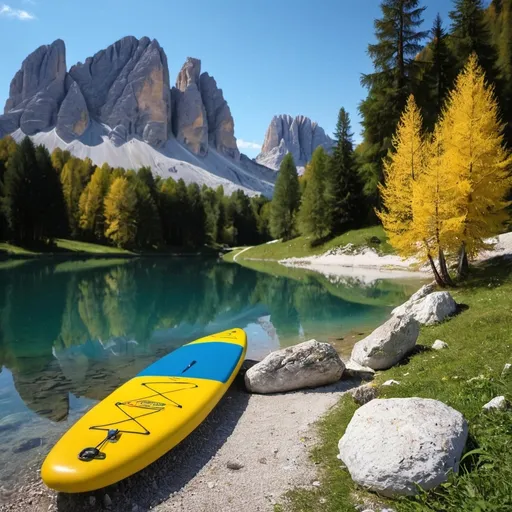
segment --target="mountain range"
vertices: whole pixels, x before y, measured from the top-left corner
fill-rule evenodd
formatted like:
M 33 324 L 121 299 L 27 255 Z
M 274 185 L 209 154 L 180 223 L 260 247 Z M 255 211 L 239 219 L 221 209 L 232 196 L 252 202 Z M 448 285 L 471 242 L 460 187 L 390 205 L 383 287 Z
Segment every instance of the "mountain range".
M 258 194 L 272 195 L 277 169 L 286 152 L 291 152 L 298 166 L 304 166 L 318 144 L 329 148 L 332 142 L 322 129 L 305 117 L 275 116 L 269 126 L 261 153 L 254 161 L 239 152 L 234 132 L 234 121 L 228 104 L 214 78 L 201 70 L 201 60 L 189 57 L 178 74 L 175 85 L 171 87 L 166 54 L 157 41 L 144 37 L 139 39 L 129 36 L 67 69 L 65 43 L 61 40 L 39 47 L 25 59 L 10 84 L 9 96 L 0 119 L 0 137 L 10 134 L 19 142 L 26 134 L 37 144 L 43 144 L 51 151 L 57 147 L 68 150 L 77 157 L 91 159 L 97 166 L 106 162 L 113 167 L 136 168 L 149 165 L 156 174 L 215 187 L 222 184 L 228 193 L 240 188 L 250 195 Z

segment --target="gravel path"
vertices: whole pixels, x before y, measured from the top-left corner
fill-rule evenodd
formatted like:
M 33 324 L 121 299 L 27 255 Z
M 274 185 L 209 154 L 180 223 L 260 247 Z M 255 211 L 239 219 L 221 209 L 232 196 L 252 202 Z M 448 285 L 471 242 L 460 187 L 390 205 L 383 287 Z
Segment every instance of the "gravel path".
M 310 486 L 316 478 L 316 468 L 308 459 L 309 450 L 315 442 L 313 423 L 338 401 L 341 395 L 359 384 L 354 380 L 343 380 L 334 385 L 316 389 L 278 395 L 250 395 L 244 391 L 243 380 L 239 376 L 224 398 L 201 426 L 176 448 L 147 468 L 134 476 L 98 492 L 75 495 L 58 494 L 48 490 L 39 479 L 38 468 L 30 468 L 26 478 L 13 489 L 0 489 L 0 511 L 32 512 L 57 510 L 64 512 L 94 511 L 105 510 L 120 512 L 142 512 L 151 509 L 160 512 L 191 511 L 225 512 L 230 511 L 256 512 L 273 510 L 273 506 L 286 491 L 297 486 Z

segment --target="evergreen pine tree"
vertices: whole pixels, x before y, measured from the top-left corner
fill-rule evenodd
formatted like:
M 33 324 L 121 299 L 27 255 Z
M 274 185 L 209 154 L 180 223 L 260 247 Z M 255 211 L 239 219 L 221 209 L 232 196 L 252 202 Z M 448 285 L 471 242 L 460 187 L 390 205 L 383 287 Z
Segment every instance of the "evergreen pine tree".
M 270 227 L 273 238 L 282 238 L 286 240 L 292 238 L 295 232 L 295 217 L 299 206 L 300 198 L 300 191 L 297 171 L 292 154 L 286 154 L 281 163 L 279 173 L 276 182 L 272 202 L 270 220 Z
M 136 177 L 131 181 L 136 194 L 137 199 L 136 220 L 137 228 L 136 243 L 138 247 L 145 248 L 153 248 L 159 246 L 162 241 L 162 227 L 160 214 L 157 205 L 151 192 L 150 186 L 154 185 L 154 182 L 148 186 L 148 181 L 141 179 L 140 170 Z
M 201 247 L 205 242 L 205 212 L 200 189 L 197 183 L 191 183 L 187 188 L 188 215 L 186 237 L 186 244 L 192 247 Z
M 335 135 L 335 148 L 329 162 L 326 178 L 326 187 L 325 191 L 328 217 L 327 223 L 329 232 L 334 235 L 339 234 L 351 226 L 355 226 L 367 217 L 363 199 L 361 182 L 356 168 L 349 114 L 342 107 L 339 112 Z
M 361 81 L 364 86 L 368 88 L 368 97 L 360 103 L 364 140 L 364 146 L 360 156 L 361 174 L 365 182 L 365 191 L 374 204 L 378 203 L 378 184 L 382 179 L 382 160 L 391 146 L 392 137 L 409 94 L 414 91 L 414 79 L 418 64 L 415 59 L 421 48 L 421 42 L 428 34 L 419 30 L 422 21 L 422 14 L 425 8 L 420 6 L 419 0 L 385 0 L 381 1 L 382 18 L 375 20 L 377 43 L 368 45 L 368 53 L 372 59 L 375 71 L 371 74 L 363 75 Z
M 108 194 L 105 199 L 105 236 L 119 247 L 129 247 L 135 244 L 137 232 L 136 216 L 137 210 L 137 196 L 133 186 L 126 177 L 118 177 L 113 181 Z
M 36 188 L 35 200 L 37 205 L 36 216 L 39 234 L 38 239 L 45 238 L 52 239 L 61 236 L 65 236 L 68 228 L 67 215 L 65 203 L 61 184 L 58 175 L 53 166 L 50 154 L 46 147 L 41 145 L 36 148 L 35 153 L 37 165 L 37 177 L 32 186 Z
M 298 215 L 298 223 L 301 234 L 308 236 L 312 236 L 314 240 L 320 239 L 328 234 L 330 229 L 328 205 L 326 199 L 325 188 L 326 180 L 327 156 L 322 146 L 320 146 L 315 149 L 308 167 L 307 185 L 304 190 Z
M 450 45 L 456 59 L 456 69 L 457 71 L 463 68 L 472 53 L 476 54 L 489 80 L 493 81 L 497 78 L 496 73 L 496 64 L 497 56 L 491 42 L 491 35 L 485 19 L 484 10 L 482 0 L 454 0 L 454 8 L 449 14 L 452 22 L 451 26 Z
M 35 190 L 32 179 L 37 176 L 37 164 L 34 145 L 29 137 L 25 137 L 14 153 L 9 159 L 6 171 L 4 175 L 4 212 L 13 238 L 21 242 L 32 242 L 36 239 L 35 226 L 37 214 L 37 206 L 36 197 L 39 191 Z
M 453 84 L 455 77 L 455 61 L 449 48 L 448 43 L 449 37 L 444 29 L 440 15 L 437 13 L 431 33 L 431 39 L 427 47 L 427 68 L 423 78 L 423 94 L 420 95 L 422 109 L 424 113 L 425 123 L 428 130 L 432 131 L 437 120 L 441 113 L 444 102 L 449 91 Z

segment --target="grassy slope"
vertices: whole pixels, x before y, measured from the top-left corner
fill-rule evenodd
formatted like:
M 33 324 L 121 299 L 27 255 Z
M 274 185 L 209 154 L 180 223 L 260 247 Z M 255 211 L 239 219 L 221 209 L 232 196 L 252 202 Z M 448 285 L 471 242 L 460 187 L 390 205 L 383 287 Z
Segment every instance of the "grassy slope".
M 501 373 L 505 363 L 512 363 L 512 264 L 502 262 L 476 270 L 467 284 L 452 293 L 458 302 L 467 305 L 469 309 L 441 325 L 422 328 L 418 344 L 426 349 L 419 351 L 403 364 L 378 374 L 375 380 L 376 386 L 391 378 L 402 383 L 398 386 L 381 388 L 380 396 L 384 398 L 413 396 L 438 399 L 462 412 L 469 423 L 471 433 L 465 451 L 479 448 L 480 453 L 467 457 L 458 476 L 438 490 L 425 493 L 415 500 L 380 501 L 398 511 L 475 512 L 512 510 L 512 411 L 485 413 L 481 407 L 494 396 L 503 395 L 512 400 L 512 372 L 502 378 Z M 337 458 L 337 444 L 357 407 L 347 395 L 319 424 L 320 443 L 311 455 L 321 469 L 321 487 L 313 491 L 296 490 L 290 494 L 290 503 L 276 508 L 297 511 L 334 512 L 355 511 L 354 503 L 379 502 L 378 496 L 359 490 L 354 486 L 347 471 L 340 468 L 340 462 Z M 449 349 L 438 352 L 427 349 L 437 338 L 448 342 Z M 467 381 L 482 374 L 482 379 Z
M 76 252 L 80 252 L 94 254 L 131 254 L 131 252 L 126 250 L 114 247 L 103 245 L 72 240 L 60 239 L 56 239 L 55 243 L 58 248 L 63 251 Z
M 21 247 L 10 244 L 6 242 L 0 242 L 0 253 L 4 253 L 16 255 L 33 255 L 38 254 L 38 253 L 25 249 Z
M 381 254 L 388 254 L 394 252 L 388 242 L 382 226 L 374 226 L 372 227 L 349 231 L 343 234 L 322 244 L 311 247 L 310 239 L 302 236 L 285 242 L 278 242 L 256 246 L 244 252 L 237 261 L 244 259 L 261 259 L 278 260 L 291 257 L 304 257 L 322 254 L 330 249 L 351 243 L 357 248 L 365 246 L 371 247 Z M 370 243 L 370 239 L 375 236 L 381 240 L 381 244 L 374 244 Z
M 48 249 L 43 252 L 30 250 L 25 248 L 7 243 L 0 243 L 0 253 L 7 253 L 8 255 L 25 256 L 34 256 L 46 253 L 64 253 L 68 252 L 73 253 L 96 254 L 134 254 L 129 251 L 109 246 L 72 240 L 62 239 L 56 239 L 54 247 L 48 247 Z

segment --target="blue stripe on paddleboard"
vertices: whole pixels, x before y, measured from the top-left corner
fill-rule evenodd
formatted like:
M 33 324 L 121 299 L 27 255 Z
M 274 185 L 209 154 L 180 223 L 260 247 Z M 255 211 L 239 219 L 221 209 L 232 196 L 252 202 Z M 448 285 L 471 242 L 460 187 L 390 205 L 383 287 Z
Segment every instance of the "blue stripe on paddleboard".
M 149 366 L 136 376 L 181 376 L 193 378 L 199 378 L 219 381 L 224 383 L 229 379 L 241 357 L 243 349 L 240 345 L 221 342 L 208 342 L 182 346 Z M 190 365 L 192 365 L 184 372 L 182 371 Z

